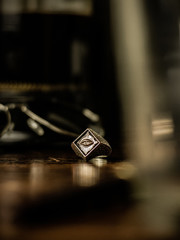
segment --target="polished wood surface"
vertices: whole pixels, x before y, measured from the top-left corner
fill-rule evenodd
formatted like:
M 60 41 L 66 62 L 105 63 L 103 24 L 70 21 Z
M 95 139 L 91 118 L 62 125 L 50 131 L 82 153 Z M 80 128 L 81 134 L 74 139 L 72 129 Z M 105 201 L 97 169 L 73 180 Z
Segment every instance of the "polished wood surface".
M 62 150 L 34 151 L 24 151 L 12 153 L 1 152 L 0 159 L 0 239 L 10 239 L 14 240 L 19 239 L 33 240 L 50 239 L 54 240 L 59 239 L 76 239 L 80 240 L 89 239 L 139 239 L 173 239 L 174 233 L 167 231 L 154 231 L 145 224 L 143 210 L 143 203 L 134 197 L 134 186 L 136 170 L 131 164 L 124 160 L 118 159 L 118 155 L 111 156 L 108 160 L 98 159 L 88 162 L 78 159 L 70 149 L 60 149 Z

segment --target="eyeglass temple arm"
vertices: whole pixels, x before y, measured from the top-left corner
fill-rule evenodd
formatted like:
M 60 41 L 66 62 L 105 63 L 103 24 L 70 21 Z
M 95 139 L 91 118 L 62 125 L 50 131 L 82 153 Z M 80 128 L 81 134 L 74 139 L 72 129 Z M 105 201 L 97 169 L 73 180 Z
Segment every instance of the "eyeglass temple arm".
M 52 124 L 46 120 L 42 118 L 30 110 L 24 105 L 20 105 L 20 110 L 24 113 L 29 117 L 35 121 L 36 121 L 46 127 L 59 134 L 60 134 L 72 137 L 76 137 L 79 135 L 75 133 L 70 131 L 65 130 L 56 126 Z

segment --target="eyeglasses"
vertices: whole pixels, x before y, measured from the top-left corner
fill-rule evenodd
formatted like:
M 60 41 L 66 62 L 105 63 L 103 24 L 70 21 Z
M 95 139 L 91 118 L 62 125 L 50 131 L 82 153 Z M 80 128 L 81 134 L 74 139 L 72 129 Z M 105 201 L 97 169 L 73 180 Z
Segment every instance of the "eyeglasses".
M 69 137 L 71 137 L 76 138 L 79 134 L 79 132 L 67 130 L 52 123 L 46 119 L 38 115 L 32 111 L 24 104 L 22 104 L 10 103 L 10 104 L 3 105 L 5 104 L 0 104 L 0 137 L 4 136 L 5 134 L 13 132 L 13 130 L 16 124 L 12 119 L 12 112 L 13 110 L 17 110 L 24 114 L 27 117 L 26 122 L 27 126 L 34 132 L 39 136 L 43 136 L 45 131 L 44 127 L 50 130 L 55 133 Z M 101 126 L 100 121 L 100 117 L 89 109 L 85 108 L 80 111 L 81 115 L 89 121 L 87 126 L 85 127 L 94 127 L 96 131 L 98 131 L 103 137 L 104 133 L 104 129 Z M 59 117 L 58 120 L 70 126 L 71 124 L 71 129 L 73 128 L 73 124 L 69 121 L 64 119 L 63 117 Z

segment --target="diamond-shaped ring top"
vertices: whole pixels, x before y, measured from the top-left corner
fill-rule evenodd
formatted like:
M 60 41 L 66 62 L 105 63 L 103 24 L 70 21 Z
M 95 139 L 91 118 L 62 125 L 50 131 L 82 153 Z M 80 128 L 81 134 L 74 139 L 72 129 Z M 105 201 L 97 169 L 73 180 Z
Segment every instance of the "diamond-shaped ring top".
M 99 144 L 99 141 L 94 137 L 90 131 L 87 131 L 76 143 L 76 144 L 83 154 L 86 156 Z
M 112 150 L 111 147 L 107 141 L 101 136 L 93 130 L 89 128 L 87 128 L 82 134 L 71 143 L 71 146 L 74 151 L 76 154 L 78 156 L 86 160 L 93 158 L 97 156 L 109 156 Z

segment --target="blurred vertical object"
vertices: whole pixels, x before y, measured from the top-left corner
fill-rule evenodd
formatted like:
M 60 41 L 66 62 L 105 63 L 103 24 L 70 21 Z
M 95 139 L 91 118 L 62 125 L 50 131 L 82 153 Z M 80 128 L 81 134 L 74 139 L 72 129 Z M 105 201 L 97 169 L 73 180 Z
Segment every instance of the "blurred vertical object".
M 128 147 L 128 156 L 137 166 L 139 170 L 139 185 L 135 188 L 136 193 L 140 191 L 140 198 L 144 200 L 144 207 L 142 207 L 142 216 L 147 228 L 153 232 L 162 236 L 171 236 L 178 233 L 178 223 L 177 219 L 179 208 L 180 196 L 177 190 L 179 183 L 175 181 L 175 173 L 174 171 L 179 154 L 176 145 L 179 149 L 179 102 L 179 70 L 179 49 L 178 45 L 179 39 L 178 29 L 179 19 L 179 13 L 177 10 L 179 5 L 179 1 L 167 1 L 163 0 L 159 1 L 127 0 L 111 0 L 112 27 L 114 40 L 114 51 L 116 59 L 116 67 L 119 95 L 123 108 L 126 143 Z
M 178 107 L 179 103 L 177 91 L 179 90 L 177 71 L 173 71 L 175 65 L 177 70 L 179 53 L 178 46 L 179 39 L 178 30 L 178 1 L 145 1 L 139 0 L 135 2 L 130 0 L 124 1 L 119 1 L 113 0 L 111 5 L 112 13 L 112 27 L 114 42 L 114 50 L 116 61 L 117 80 L 119 93 L 119 101 L 122 102 L 124 123 L 126 134 L 126 142 L 128 146 L 128 151 L 131 158 L 136 160 L 140 167 L 148 170 L 156 168 L 156 162 L 153 157 L 156 150 L 157 138 L 155 140 L 153 131 L 154 122 L 158 123 L 158 130 L 156 125 L 156 131 L 160 133 L 161 143 L 165 139 L 179 141 L 178 132 Z M 173 82 L 171 72 L 174 72 L 173 77 Z M 172 157 L 172 164 L 175 158 Z
M 122 96 L 118 99 L 122 101 L 124 117 L 124 123 L 126 134 L 126 139 L 130 147 L 129 151 L 132 156 L 130 157 L 139 161 L 141 167 L 147 167 L 151 163 L 152 153 L 152 145 L 150 127 L 150 119 L 155 108 L 152 96 L 152 81 L 154 74 L 152 71 L 150 63 L 150 51 L 148 43 L 148 33 L 147 22 L 143 6 L 143 1 L 140 0 L 136 1 L 130 0 L 124 1 L 113 0 L 111 5 L 112 7 L 112 24 L 114 36 L 114 44 L 118 82 L 119 96 Z

